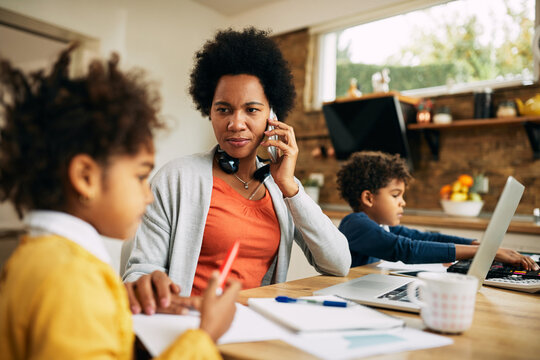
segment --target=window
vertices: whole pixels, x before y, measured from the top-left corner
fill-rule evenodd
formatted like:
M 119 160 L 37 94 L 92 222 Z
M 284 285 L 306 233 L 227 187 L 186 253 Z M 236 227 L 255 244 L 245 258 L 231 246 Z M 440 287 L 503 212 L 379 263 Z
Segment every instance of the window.
M 434 96 L 440 94 L 475 90 L 481 88 L 506 86 L 533 82 L 534 77 L 532 44 L 534 35 L 536 3 L 540 0 L 457 0 L 448 2 L 431 1 L 432 6 L 418 10 L 401 9 L 398 15 L 381 17 L 377 20 L 370 19 L 358 25 L 319 33 L 317 87 L 313 104 L 317 109 L 322 102 L 345 96 L 353 78 L 357 80 L 361 93 L 373 93 L 372 78 L 376 73 L 389 72 L 389 89 L 398 91 L 405 95 L 418 96 Z

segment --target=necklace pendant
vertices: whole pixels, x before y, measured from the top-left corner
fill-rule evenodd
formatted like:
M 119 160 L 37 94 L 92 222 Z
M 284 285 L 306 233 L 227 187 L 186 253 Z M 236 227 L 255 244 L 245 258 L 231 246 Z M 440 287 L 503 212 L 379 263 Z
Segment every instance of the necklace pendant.
M 248 184 L 244 184 L 244 188 L 247 189 L 249 188 Z

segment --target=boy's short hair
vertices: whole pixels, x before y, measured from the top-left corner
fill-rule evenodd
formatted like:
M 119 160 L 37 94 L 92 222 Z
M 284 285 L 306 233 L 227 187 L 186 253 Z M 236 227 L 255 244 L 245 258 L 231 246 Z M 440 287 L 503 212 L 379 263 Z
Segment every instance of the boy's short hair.
M 362 151 L 352 154 L 348 161 L 341 168 L 337 175 L 337 182 L 341 197 L 346 200 L 355 212 L 360 211 L 360 200 L 362 192 L 367 190 L 375 194 L 380 189 L 386 186 L 394 179 L 401 180 L 407 185 L 412 178 L 406 163 L 399 154 L 393 155 L 377 151 Z
M 78 154 L 87 154 L 106 167 L 111 156 L 120 154 L 134 155 L 144 146 L 153 151 L 152 135 L 154 130 L 163 126 L 158 114 L 160 107 L 160 97 L 154 85 L 144 80 L 144 73 L 139 70 L 124 72 L 119 69 L 119 58 L 114 54 L 106 63 L 95 60 L 90 64 L 86 75 L 74 78 L 68 77 L 71 54 L 78 45 L 72 45 L 61 53 L 50 72 L 40 71 L 27 75 L 13 66 L 6 59 L 0 59 L 0 200 L 11 200 L 20 216 L 27 210 L 39 209 L 58 210 L 64 206 L 67 198 L 66 182 L 68 166 L 72 158 Z

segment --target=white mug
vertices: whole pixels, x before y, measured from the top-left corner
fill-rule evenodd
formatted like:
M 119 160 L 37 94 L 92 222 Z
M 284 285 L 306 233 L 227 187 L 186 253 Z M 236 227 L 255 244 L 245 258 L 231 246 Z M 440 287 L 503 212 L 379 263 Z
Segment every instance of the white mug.
M 473 317 L 478 281 L 476 277 L 454 273 L 421 272 L 417 275 L 419 279 L 409 283 L 407 290 L 409 300 L 414 303 L 418 304 L 421 308 L 421 316 L 426 326 L 433 330 L 446 333 L 459 333 L 468 329 L 471 325 Z M 419 289 L 419 299 L 417 298 L 416 290 Z

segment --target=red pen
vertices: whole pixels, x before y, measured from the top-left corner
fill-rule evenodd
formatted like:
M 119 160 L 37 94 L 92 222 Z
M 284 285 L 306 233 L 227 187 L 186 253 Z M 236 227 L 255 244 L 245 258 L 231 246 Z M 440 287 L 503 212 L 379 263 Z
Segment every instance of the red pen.
M 240 242 L 238 239 L 229 250 L 225 261 L 220 268 L 220 271 L 218 279 L 218 287 L 216 293 L 220 296 L 223 291 L 224 286 L 228 275 L 232 267 L 232 265 L 238 253 Z

